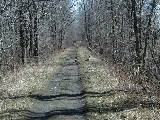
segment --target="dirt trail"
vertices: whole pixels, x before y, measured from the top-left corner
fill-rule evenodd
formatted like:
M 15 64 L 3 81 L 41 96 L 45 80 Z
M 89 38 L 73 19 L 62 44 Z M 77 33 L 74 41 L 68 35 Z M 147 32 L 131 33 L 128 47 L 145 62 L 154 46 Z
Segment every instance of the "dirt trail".
M 33 108 L 29 110 L 32 113 L 26 118 L 29 120 L 76 120 L 85 120 L 84 115 L 84 103 L 82 93 L 82 85 L 80 81 L 79 70 L 78 65 L 75 59 L 76 59 L 77 53 L 76 51 L 75 51 L 71 53 L 66 61 L 65 61 L 63 66 L 57 75 L 46 85 L 46 89 L 40 94 L 31 96 L 32 98 L 36 99 L 36 102 L 34 102 L 33 107 Z
M 17 120 L 86 120 L 84 119 L 91 120 L 149 120 L 153 119 L 155 120 L 159 120 L 160 116 L 160 105 L 156 97 L 149 95 L 143 91 L 142 87 L 128 80 L 127 82 L 116 73 L 115 69 L 95 55 L 86 48 L 80 47 L 79 49 L 75 48 L 60 59 L 58 60 L 61 64 L 60 65 L 60 70 L 54 74 L 54 77 L 50 76 L 51 79 L 46 79 L 47 81 L 43 84 L 43 88 L 36 91 L 31 92 L 30 95 L 20 97 L 16 97 L 9 100 L 4 106 L 9 106 L 9 108 L 6 108 L 2 114 L 0 114 L 0 119 L 5 118 L 1 120 L 11 120 L 14 118 Z M 28 107 L 24 107 L 25 104 L 29 106 Z M 16 107 L 12 106 L 16 104 Z M 63 61 L 61 60 L 63 57 Z M 53 68 L 52 66 L 49 67 Z

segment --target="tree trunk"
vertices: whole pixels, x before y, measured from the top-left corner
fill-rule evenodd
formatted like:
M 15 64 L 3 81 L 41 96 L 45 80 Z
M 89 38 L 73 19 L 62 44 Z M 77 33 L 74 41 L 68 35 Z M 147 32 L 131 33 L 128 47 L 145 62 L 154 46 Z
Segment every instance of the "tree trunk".
M 136 12 L 137 12 L 136 9 L 136 1 L 134 0 L 132 0 L 132 11 L 134 23 L 134 32 L 136 40 L 135 43 L 135 45 L 136 49 L 135 47 L 136 52 L 137 62 L 139 65 L 141 62 L 140 49 L 140 42 L 139 38 L 138 34 L 139 36 L 138 27 L 138 20 Z
M 32 31 L 33 28 L 32 17 L 33 19 L 32 14 L 30 10 L 29 17 L 29 21 L 30 19 L 29 23 L 30 21 L 29 26 L 29 32 L 30 36 L 29 47 L 29 54 L 30 60 L 33 56 L 33 29 Z
M 148 42 L 150 38 L 149 35 L 150 37 L 150 31 L 151 27 L 150 29 L 152 22 L 152 18 L 154 10 L 156 6 L 156 0 L 153 0 L 152 3 L 152 5 L 149 17 L 147 26 L 147 30 L 145 31 L 147 31 L 145 35 L 145 42 L 143 54 L 142 60 L 143 64 L 143 68 L 145 66 L 146 62 L 145 60 L 148 46 L 149 43 Z
M 38 37 L 37 39 L 38 35 L 37 31 L 38 33 L 37 19 L 37 7 L 35 2 L 33 3 L 34 5 L 34 16 L 35 14 L 34 19 L 34 47 L 33 52 L 34 62 L 37 63 L 38 63 Z
M 20 36 L 20 46 L 21 50 L 20 48 L 21 52 L 20 50 L 21 54 L 21 63 L 24 64 L 25 62 L 25 58 L 24 60 L 25 54 L 25 43 L 24 39 L 25 41 L 24 34 L 24 22 L 23 24 L 24 20 L 22 19 L 24 19 L 22 15 L 22 10 L 21 9 L 23 8 L 20 8 L 19 12 L 20 18 L 19 16 L 20 22 L 20 26 L 19 30 Z

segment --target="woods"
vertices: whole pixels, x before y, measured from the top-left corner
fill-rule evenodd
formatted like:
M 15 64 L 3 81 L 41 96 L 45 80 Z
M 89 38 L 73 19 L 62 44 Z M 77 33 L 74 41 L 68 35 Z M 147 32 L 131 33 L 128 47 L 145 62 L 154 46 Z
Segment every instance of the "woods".
M 73 7 L 73 3 L 68 0 L 63 1 L 61 0 L 42 1 L 36 0 L 2 0 L 0 4 L 1 6 L 1 15 L 0 19 L 1 23 L 1 33 L 0 38 L 1 42 L 0 46 L 1 50 L 0 65 L 2 71 L 5 72 L 10 69 L 13 70 L 17 67 L 21 65 L 26 65 L 24 64 L 35 62 L 33 63 L 38 63 L 38 59 L 40 58 L 45 59 L 46 56 L 47 58 L 47 54 L 55 50 L 60 50 L 62 47 L 63 40 L 65 39 L 65 32 L 68 26 L 73 22 L 73 18 L 71 16 L 72 14 L 70 9 Z
M 134 120 L 159 120 L 160 116 L 160 0 L 0 0 L 0 119 L 5 120 L 36 120 L 34 119 L 43 120 L 107 120 Z
M 141 84 L 148 82 L 154 85 L 159 90 L 160 56 L 160 41 L 160 20 L 159 16 L 160 12 L 160 2 L 157 0 L 83 0 L 76 1 L 72 0 L 51 0 L 47 1 L 43 0 L 2 0 L 0 4 L 1 6 L 0 10 L 1 14 L 0 21 L 1 21 L 0 28 L 0 66 L 1 70 L 4 74 L 9 70 L 13 71 L 21 66 L 24 66 L 29 63 L 33 63 L 37 64 L 39 60 L 47 59 L 50 54 L 57 50 L 60 50 L 68 46 L 71 46 L 76 40 L 80 40 L 89 48 L 93 49 L 103 57 L 111 60 L 115 64 L 132 79 Z
M 159 67 L 160 63 L 159 54 L 160 44 L 159 42 L 160 38 L 160 34 L 159 29 L 160 31 L 159 4 L 160 4 L 158 0 L 150 0 L 152 1 L 144 0 L 87 0 L 83 0 L 81 6 L 81 10 L 84 17 L 82 21 L 85 33 L 86 42 L 90 48 L 100 53 L 103 57 L 112 59 L 112 61 L 122 68 L 122 72 L 123 71 L 136 81 L 140 83 L 148 81 L 154 85 L 154 87 L 159 88 L 159 77 L 160 69 Z

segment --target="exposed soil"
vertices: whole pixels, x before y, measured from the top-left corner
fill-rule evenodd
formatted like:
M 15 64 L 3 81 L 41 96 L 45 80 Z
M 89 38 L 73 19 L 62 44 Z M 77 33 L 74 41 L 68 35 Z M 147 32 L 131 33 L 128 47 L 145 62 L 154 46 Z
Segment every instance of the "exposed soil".
M 43 84 L 43 88 L 36 91 L 32 91 L 29 95 L 25 96 L 21 96 L 11 97 L 5 100 L 5 106 L 9 106 L 0 115 L 0 119 L 5 120 L 69 120 L 149 120 L 153 119 L 155 120 L 159 120 L 160 116 L 160 104 L 158 100 L 155 96 L 151 96 L 143 90 L 141 86 L 135 84 L 128 80 L 124 80 L 119 76 L 117 76 L 113 68 L 110 67 L 108 63 L 106 63 L 96 56 L 86 48 L 80 47 L 79 49 L 75 48 L 68 53 L 66 57 L 62 56 L 60 57 L 65 57 L 58 72 L 52 76 L 48 77 L 49 80 Z M 57 61 L 62 61 L 61 59 Z
M 85 104 L 84 104 L 82 92 L 83 88 L 81 83 L 80 81 L 79 70 L 78 65 L 76 61 L 77 55 L 76 50 L 69 55 L 69 58 L 65 61 L 63 66 L 57 75 L 52 79 L 41 93 L 42 94 L 35 95 L 31 95 L 30 97 L 35 99 L 38 101 L 34 102 L 33 106 L 34 107 L 29 110 L 31 114 L 27 114 L 30 115 L 26 118 L 29 120 L 33 119 L 34 120 L 52 119 L 53 120 L 83 120 L 85 119 L 84 116 L 85 109 L 84 108 Z
M 58 73 L 52 77 L 47 77 L 52 79 L 48 80 L 47 81 L 43 86 L 43 89 L 39 89 L 38 91 L 34 91 L 29 94 L 29 95 L 15 96 L 11 96 L 7 99 L 8 98 L 5 98 L 3 106 L 3 111 L 0 115 L 0 119 L 5 120 L 19 119 L 20 120 L 85 120 L 85 106 L 84 99 L 82 91 L 83 91 L 83 87 L 81 83 L 79 71 L 79 67 L 77 61 L 77 49 L 73 49 L 65 58 L 65 59 Z

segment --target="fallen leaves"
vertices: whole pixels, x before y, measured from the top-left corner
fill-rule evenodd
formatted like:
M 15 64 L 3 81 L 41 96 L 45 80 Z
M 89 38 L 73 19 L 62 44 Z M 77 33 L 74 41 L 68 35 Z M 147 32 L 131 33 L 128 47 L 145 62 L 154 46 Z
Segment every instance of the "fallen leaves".
M 89 90 L 90 92 L 86 96 L 86 107 L 87 105 L 89 111 L 87 114 L 88 120 L 149 120 L 153 119 L 155 120 L 159 120 L 160 116 L 160 109 L 157 107 L 144 107 L 145 105 L 140 106 L 139 101 L 145 101 L 143 102 L 149 101 L 154 102 L 156 101 L 154 97 L 155 96 L 149 97 L 148 95 L 144 95 L 144 94 L 140 87 L 135 85 L 134 83 L 129 82 L 123 83 L 128 80 L 122 80 L 121 76 L 116 76 L 114 69 L 110 67 L 111 66 L 107 64 L 102 61 L 92 53 L 84 47 L 80 47 L 78 51 L 78 59 L 80 66 L 80 71 L 85 77 L 81 78 L 85 89 L 86 94 Z M 90 56 L 89 61 L 85 61 L 85 59 L 86 55 Z
M 1 80 L 2 84 L 0 90 L 0 113 L 3 113 L 2 116 L 6 113 L 3 112 L 7 111 L 18 110 L 22 110 L 30 106 L 32 106 L 33 102 L 32 100 L 27 98 L 32 92 L 37 93 L 44 88 L 50 79 L 58 72 L 60 68 L 63 64 L 64 60 L 67 59 L 68 55 L 75 49 L 70 48 L 68 49 L 66 49 L 66 51 L 59 53 L 57 53 L 57 55 L 52 56 L 47 60 L 37 66 L 33 66 L 27 65 L 26 67 L 22 68 L 17 72 L 13 73 L 9 73 Z M 24 96 L 24 99 L 16 99 L 17 98 L 22 96 Z M 11 98 L 15 98 L 15 99 L 11 99 Z M 0 117 L 1 119 L 1 114 Z

